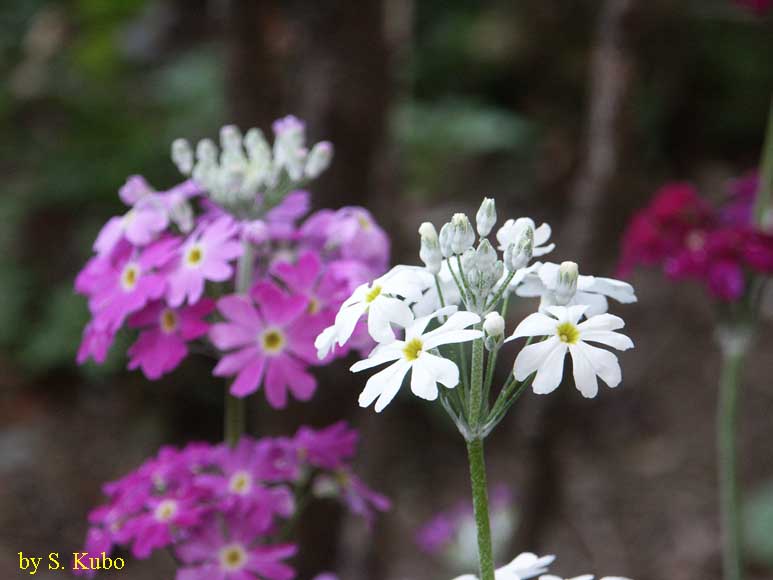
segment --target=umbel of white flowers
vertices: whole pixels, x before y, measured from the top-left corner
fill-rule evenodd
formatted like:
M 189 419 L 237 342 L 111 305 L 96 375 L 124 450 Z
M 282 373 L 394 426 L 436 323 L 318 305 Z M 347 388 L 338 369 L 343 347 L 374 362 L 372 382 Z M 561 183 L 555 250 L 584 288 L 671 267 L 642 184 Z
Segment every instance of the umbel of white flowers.
M 358 402 L 364 407 L 374 403 L 379 413 L 393 400 L 408 375 L 411 392 L 426 400 L 439 399 L 467 438 L 485 436 L 501 419 L 525 388 L 531 386 L 535 393 L 546 394 L 560 386 L 567 352 L 572 357 L 574 385 L 586 397 L 596 397 L 599 378 L 611 388 L 622 382 L 617 356 L 598 345 L 620 350 L 632 348 L 632 340 L 617 331 L 624 327 L 623 319 L 608 313 L 608 297 L 625 304 L 637 301 L 631 285 L 614 279 L 580 275 L 577 264 L 533 261 L 553 250 L 550 225 L 537 225 L 529 218 L 508 219 L 495 233 L 496 247 L 488 240 L 498 217 L 494 200 L 486 198 L 476 214 L 476 228 L 465 214 L 457 213 L 437 231 L 433 223 L 421 223 L 419 257 L 425 266 L 398 265 L 382 277 L 358 288 L 343 304 L 333 325 L 322 331 L 315 344 L 322 359 L 333 349 L 345 346 L 359 325 L 364 324 L 376 345 L 366 358 L 351 367 L 354 372 L 387 365 L 369 378 Z M 493 388 L 494 368 L 499 355 L 509 343 L 522 337 L 529 340 L 511 360 L 512 370 L 497 394 Z M 523 319 L 505 340 L 505 322 L 512 299 L 539 298 L 537 311 Z
M 333 145 L 326 141 L 317 143 L 309 151 L 306 146 L 305 125 L 295 117 L 289 116 L 276 121 L 273 126 L 275 136 L 273 147 L 269 145 L 260 129 L 252 128 L 243 136 L 235 125 L 224 126 L 220 132 L 220 151 L 212 140 L 204 139 L 198 142 L 195 152 L 187 140 L 179 138 L 172 143 L 172 158 L 181 174 L 190 176 L 205 189 L 213 200 L 230 211 L 251 216 L 255 211 L 280 200 L 285 193 L 318 176 L 329 167 L 333 154 Z

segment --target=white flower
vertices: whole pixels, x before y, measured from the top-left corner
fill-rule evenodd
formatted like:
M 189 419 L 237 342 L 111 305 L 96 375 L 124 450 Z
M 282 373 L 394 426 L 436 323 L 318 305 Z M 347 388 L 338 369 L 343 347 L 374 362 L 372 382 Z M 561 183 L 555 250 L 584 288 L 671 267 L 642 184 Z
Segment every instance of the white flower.
M 499 337 L 504 334 L 505 326 L 505 320 L 498 312 L 494 311 L 487 314 L 484 319 L 483 329 L 487 336 Z
M 415 317 L 419 317 L 428 315 L 444 306 L 457 305 L 461 305 L 461 296 L 458 287 L 454 281 L 451 268 L 453 268 L 453 272 L 458 274 L 458 268 L 454 262 L 451 262 L 451 267 L 449 267 L 449 262 L 444 260 L 441 265 L 440 271 L 437 275 L 438 280 L 443 297 L 443 305 L 441 303 L 436 284 L 431 284 L 421 297 L 412 307 Z
M 547 223 L 543 223 L 537 228 L 534 222 L 531 218 L 519 218 L 516 220 L 510 219 L 505 222 L 496 233 L 496 238 L 499 243 L 499 249 L 504 252 L 510 244 L 516 244 L 521 240 L 524 230 L 531 228 L 534 234 L 532 256 L 537 257 L 547 254 L 555 248 L 555 243 L 548 244 L 551 234 L 551 228 Z
M 459 369 L 455 363 L 430 351 L 442 345 L 469 341 L 482 337 L 482 332 L 478 330 L 468 330 L 469 326 L 480 322 L 480 316 L 466 311 L 453 313 L 444 324 L 434 330 L 424 333 L 425 329 L 433 319 L 450 314 L 455 311 L 455 307 L 447 307 L 427 316 L 418 319 L 406 327 L 405 339 L 379 345 L 372 351 L 367 359 L 355 363 L 351 368 L 351 372 L 358 372 L 389 362 L 393 363 L 369 378 L 364 389 L 359 398 L 359 404 L 363 407 L 367 407 L 377 399 L 375 409 L 378 413 L 388 405 L 398 392 L 407 373 L 411 370 L 411 390 L 416 396 L 428 400 L 435 400 L 438 395 L 438 383 L 450 388 L 456 387 L 459 382 Z
M 318 357 L 323 360 L 335 345 L 342 346 L 348 341 L 361 317 L 367 313 L 368 317 L 368 329 L 372 338 L 378 342 L 389 342 L 395 339 L 392 323 L 406 328 L 415 319 L 409 304 L 420 299 L 424 290 L 434 283 L 433 277 L 422 268 L 410 266 L 396 266 L 384 275 L 370 283 L 359 286 L 354 292 L 342 305 L 332 326 L 325 329 L 315 340 Z
M 621 372 L 617 357 L 612 353 L 587 343 L 594 342 L 610 346 L 619 350 L 626 350 L 634 346 L 630 338 L 614 331 L 623 327 L 625 322 L 620 318 L 609 314 L 594 315 L 578 325 L 579 320 L 588 310 L 587 306 L 580 305 L 568 307 L 553 306 L 546 308 L 552 317 L 539 312 L 530 315 L 521 322 L 507 341 L 522 337 L 547 337 L 547 339 L 524 347 L 517 356 L 514 367 L 514 375 L 517 380 L 523 381 L 536 371 L 536 375 L 532 387 L 536 394 L 548 394 L 556 388 L 562 380 L 565 354 L 570 351 L 573 363 L 573 373 L 577 389 L 587 398 L 595 397 L 598 391 L 597 375 L 610 387 L 615 387 L 621 382 Z
M 433 274 L 437 274 L 440 270 L 443 259 L 439 244 L 439 240 L 437 232 L 433 224 L 429 222 L 423 222 L 419 228 L 420 242 L 420 258 L 424 263 L 428 271 Z
M 606 312 L 608 308 L 607 297 L 612 298 L 621 303 L 633 303 L 637 301 L 634 289 L 631 285 L 625 282 L 609 278 L 579 275 L 577 279 L 577 289 L 575 294 L 566 305 L 588 305 L 587 316 L 592 316 Z M 560 265 L 548 262 L 540 264 L 536 271 L 532 270 L 529 274 L 522 279 L 515 290 L 517 295 L 523 297 L 541 297 L 540 311 L 557 303 L 556 292 L 559 288 L 559 275 Z
M 526 552 L 519 555 L 511 562 L 505 566 L 496 570 L 495 575 L 496 580 L 527 580 L 537 576 L 547 571 L 547 567 L 555 560 L 555 556 L 551 555 L 541 556 L 531 553 Z M 470 574 L 456 577 L 454 580 L 477 580 L 476 576 Z
M 495 200 L 491 198 L 484 198 L 482 203 L 476 215 L 476 222 L 478 234 L 482 238 L 488 236 L 496 222 L 497 216 L 495 205 Z
M 595 576 L 591 574 L 584 575 L 578 576 L 572 578 L 564 579 L 567 580 L 593 580 Z M 544 575 L 539 577 L 539 580 L 564 580 L 563 578 L 557 576 L 551 575 Z M 629 580 L 631 579 L 620 577 L 611 577 L 607 576 L 600 579 L 601 580 Z

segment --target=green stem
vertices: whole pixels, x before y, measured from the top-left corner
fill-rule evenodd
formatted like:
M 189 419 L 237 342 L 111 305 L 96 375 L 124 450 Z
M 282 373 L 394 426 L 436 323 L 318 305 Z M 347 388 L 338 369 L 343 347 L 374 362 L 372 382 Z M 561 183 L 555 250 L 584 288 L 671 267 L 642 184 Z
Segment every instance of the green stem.
M 246 430 L 246 399 L 232 396 L 226 387 L 225 398 L 224 439 L 229 446 L 234 447 Z M 255 250 L 251 243 L 245 240 L 243 253 L 238 262 L 235 289 L 237 293 L 246 295 L 251 288 L 254 266 Z
M 468 456 L 470 468 L 473 502 L 477 532 L 480 575 L 480 580 L 494 580 L 494 567 L 489 514 L 488 494 L 486 476 L 483 439 L 479 431 L 481 415 L 484 366 L 483 362 L 484 341 L 482 337 L 473 341 L 472 352 L 470 390 L 469 422 L 471 439 L 467 441 Z
M 468 456 L 470 468 L 473 504 L 477 533 L 479 561 L 480 580 L 495 580 L 493 554 L 489 516 L 487 483 L 483 440 L 476 437 L 467 443 Z
M 722 369 L 720 377 L 717 428 L 718 459 L 721 519 L 723 538 L 723 560 L 724 580 L 743 580 L 742 542 L 742 535 L 740 515 L 740 497 L 737 472 L 737 441 L 738 397 L 739 384 L 745 356 L 745 348 L 730 348 L 724 347 L 723 352 Z
M 773 195 L 773 102 L 772 100 L 768 120 L 766 133 L 760 165 L 760 177 L 759 190 L 757 194 L 754 212 L 755 223 L 759 226 L 764 227 L 767 213 L 768 213 Z

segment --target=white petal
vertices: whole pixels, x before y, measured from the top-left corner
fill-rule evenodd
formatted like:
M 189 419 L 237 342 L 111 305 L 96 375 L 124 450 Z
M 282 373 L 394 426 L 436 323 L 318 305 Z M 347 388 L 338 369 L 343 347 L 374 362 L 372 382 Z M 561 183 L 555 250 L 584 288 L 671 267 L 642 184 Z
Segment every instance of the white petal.
M 405 344 L 401 341 L 396 341 L 387 345 L 379 345 L 369 354 L 368 358 L 353 364 L 350 368 L 350 372 L 359 372 L 389 362 L 402 358 L 402 349 Z
M 623 319 L 617 316 L 609 314 L 600 314 L 589 318 L 578 325 L 578 327 L 582 332 L 599 331 L 612 331 L 620 329 L 624 327 L 625 323 Z
M 613 388 L 618 386 L 621 381 L 621 370 L 616 356 L 609 351 L 596 347 L 590 345 L 583 342 L 579 342 L 576 347 L 581 349 L 595 369 L 596 373 L 608 386 Z
M 593 331 L 589 332 L 581 332 L 581 340 L 600 343 L 622 351 L 632 348 L 634 345 L 631 339 L 627 336 L 620 333 L 608 331 Z
M 439 309 L 427 315 L 415 320 L 410 326 L 406 327 L 406 336 L 407 340 L 416 337 L 421 336 L 428 325 L 432 320 L 440 317 L 444 317 L 454 313 L 457 311 L 457 306 L 451 305 Z M 429 336 L 430 332 L 426 335 Z
M 448 359 L 428 353 L 423 353 L 418 362 L 431 373 L 435 381 L 440 383 L 449 388 L 455 388 L 459 383 L 459 370 L 456 364 L 452 361 Z
M 583 396 L 587 398 L 592 398 L 596 396 L 598 392 L 598 383 L 595 370 L 582 349 L 577 347 L 577 345 L 571 345 L 569 348 L 572 358 L 573 366 L 573 374 L 576 388 L 580 391 Z
M 543 246 L 550 239 L 551 233 L 551 229 L 550 225 L 546 223 L 542 223 L 541 225 L 534 230 L 534 246 Z
M 554 336 L 545 340 L 524 347 L 519 353 L 516 358 L 514 366 L 514 375 L 517 380 L 522 381 L 527 378 L 540 367 L 552 350 L 562 342 Z
M 424 344 L 425 349 L 431 349 L 441 345 L 459 343 L 471 341 L 483 337 L 483 332 L 479 330 L 454 330 L 437 334 L 430 333 L 425 335 Z
M 540 268 L 538 272 L 538 276 L 546 288 L 553 290 L 556 288 L 559 269 L 560 268 L 559 264 L 549 262 L 545 262 Z
M 411 391 L 417 396 L 423 399 L 432 401 L 437 399 L 438 393 L 437 383 L 429 366 L 423 364 L 423 360 L 427 354 L 423 354 L 413 363 L 411 373 Z
M 365 294 L 369 291 L 370 287 L 368 282 L 357 287 L 349 298 L 348 298 L 342 303 L 341 310 L 355 303 L 363 302 Z
M 555 555 L 548 555 L 540 557 L 532 553 L 527 552 L 519 555 L 510 563 L 496 572 L 511 572 L 516 574 L 519 579 L 526 580 L 547 571 L 547 567 L 555 560 Z
M 556 319 L 549 317 L 544 314 L 538 312 L 529 315 L 523 320 L 519 324 L 515 329 L 511 336 L 505 342 L 518 338 L 525 337 L 555 335 L 558 322 Z
M 585 314 L 588 317 L 599 315 L 608 312 L 608 302 L 606 297 L 600 294 L 594 294 L 587 292 L 577 291 L 570 304 L 582 305 L 586 305 L 588 308 Z
M 527 272 L 522 278 L 515 291 L 518 296 L 525 297 L 541 297 L 547 290 L 547 288 L 538 275 L 539 268 L 541 268 L 543 264 L 538 263 L 528 268 L 532 271 Z M 517 273 L 513 280 L 519 275 Z
M 395 337 L 391 324 L 393 323 L 403 326 L 410 325 L 413 321 L 413 314 L 408 304 L 401 300 L 384 296 L 380 296 L 370 304 L 368 311 L 368 329 L 369 333 L 374 340 L 378 342 L 391 342 Z
M 567 349 L 567 345 L 556 339 L 557 345 L 552 349 L 538 369 L 532 387 L 533 391 L 537 394 L 548 394 L 558 387 L 563 377 L 564 361 Z
M 569 322 L 573 324 L 576 324 L 586 311 L 588 307 L 584 305 L 576 305 L 572 306 L 550 306 L 545 309 L 557 318 L 559 322 Z
M 546 246 L 540 247 L 535 247 L 533 250 L 533 257 L 539 257 L 545 255 L 551 252 L 555 249 L 555 244 L 551 243 Z
M 343 346 L 349 339 L 353 333 L 357 323 L 367 308 L 363 303 L 357 303 L 341 309 L 337 315 L 335 321 L 335 325 L 337 329 L 338 339 L 339 346 Z
M 379 412 L 392 400 L 399 390 L 405 375 L 408 371 L 411 365 L 406 361 L 400 360 L 372 376 L 368 380 L 364 389 L 360 395 L 359 400 L 360 407 L 367 407 L 377 398 L 379 399 L 376 405 L 376 411 Z
M 592 277 L 592 281 L 586 281 L 578 280 L 578 289 L 585 291 L 608 296 L 623 304 L 632 303 L 636 302 L 637 300 L 633 286 L 626 282 L 609 278 L 599 277 Z
M 337 338 L 337 330 L 334 324 L 323 330 L 315 339 L 314 345 L 317 350 L 317 355 L 320 360 L 324 359 L 330 352 L 333 348 Z

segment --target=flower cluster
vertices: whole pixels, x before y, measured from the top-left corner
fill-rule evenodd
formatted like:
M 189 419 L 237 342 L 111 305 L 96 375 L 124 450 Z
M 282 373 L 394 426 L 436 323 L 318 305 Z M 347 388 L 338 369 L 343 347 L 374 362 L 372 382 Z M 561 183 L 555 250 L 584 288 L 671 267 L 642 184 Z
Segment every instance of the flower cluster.
M 193 443 L 182 449 L 166 447 L 132 473 L 103 487 L 108 502 L 92 511 L 85 549 L 90 555 L 110 554 L 116 546 L 127 547 L 136 558 L 146 558 L 156 550 L 171 549 L 180 564 L 176 580 L 289 580 L 295 576 L 286 560 L 294 555 L 296 547 L 284 541 L 305 494 L 320 495 L 315 492 L 324 480 L 325 497 L 336 496 L 358 514 L 371 518 L 375 512 L 388 509 L 389 501 L 363 484 L 351 470 L 350 461 L 355 451 L 358 434 L 341 422 L 321 430 L 302 427 L 293 438 L 242 439 L 236 447 Z
M 473 507 L 470 501 L 460 501 L 452 508 L 438 513 L 418 529 L 415 539 L 417 545 L 423 552 L 442 559 L 454 569 L 469 569 L 477 564 L 477 551 L 476 532 Z M 498 559 L 504 555 L 516 526 L 516 515 L 511 488 L 504 484 L 494 486 L 490 500 L 491 514 L 491 528 L 494 556 Z
M 528 552 L 521 554 L 508 564 L 496 570 L 495 575 L 496 580 L 527 580 L 533 578 L 539 577 L 539 580 L 564 580 L 563 578 L 549 574 L 544 574 L 555 560 L 555 556 L 551 555 L 541 556 Z M 595 575 L 582 575 L 571 578 L 565 580 L 594 580 Z M 454 580 L 477 580 L 476 576 L 469 574 L 455 578 Z M 608 577 L 600 578 L 600 580 L 630 580 L 622 577 Z
M 157 192 L 140 176 L 131 177 L 118 193 L 129 211 L 106 222 L 94 244 L 94 254 L 77 277 L 75 289 L 87 297 L 92 317 L 85 330 L 77 361 L 104 361 L 118 331 L 126 327 L 137 330 L 137 340 L 128 348 L 129 369 L 141 369 L 148 379 L 157 379 L 175 369 L 189 353 L 191 341 L 201 341 L 220 358 L 214 374 L 234 378 L 231 393 L 242 398 L 262 386 L 272 407 L 285 407 L 289 395 L 308 401 L 317 386 L 307 367 L 318 364 L 313 345 L 316 334 L 331 323 L 344 299 L 362 283 L 386 271 L 389 257 L 389 239 L 366 210 L 356 207 L 319 211 L 303 219 L 310 209 L 309 194 L 300 188 L 324 171 L 331 159 L 332 145 L 323 141 L 307 151 L 303 124 L 292 116 L 274 123 L 275 140 L 272 149 L 258 130 L 252 129 L 243 137 L 233 125 L 221 130 L 221 151 L 209 140 L 200 141 L 195 152 L 183 139 L 172 145 L 173 160 L 190 179 L 164 192 Z M 354 349 L 373 346 L 364 330 L 352 328 Z
M 668 277 L 675 280 L 694 279 L 701 281 L 713 297 L 722 302 L 737 302 L 749 292 L 750 280 L 756 275 L 773 274 L 773 234 L 754 225 L 753 210 L 760 182 L 755 174 L 730 182 L 725 202 L 716 207 L 708 203 L 690 183 L 675 183 L 666 185 L 657 192 L 648 206 L 638 212 L 632 219 L 625 233 L 620 271 L 623 276 L 639 265 L 661 266 Z
M 377 345 L 366 358 L 350 367 L 353 373 L 388 364 L 368 380 L 358 402 L 365 407 L 375 402 L 375 411 L 382 411 L 395 397 L 408 374 L 411 391 L 418 397 L 432 401 L 439 397 L 466 436 L 481 416 L 485 419 L 482 433 L 497 423 L 525 384 L 530 383 L 536 393 L 550 393 L 562 380 L 565 354 L 572 354 L 575 384 L 586 398 L 597 395 L 597 376 L 612 388 L 622 381 L 616 356 L 590 342 L 624 350 L 633 346 L 629 338 L 616 332 L 625 325 L 620 318 L 607 313 L 609 297 L 625 304 L 637 300 L 631 285 L 612 279 L 579 275 L 577 264 L 570 262 L 559 264 L 531 260 L 553 251 L 550 226 L 525 218 L 507 220 L 495 234 L 497 248 L 488 240 L 497 219 L 494 200 L 485 198 L 477 214 L 475 228 L 465 214 L 457 214 L 437 232 L 431 223 L 420 225 L 420 257 L 425 267 L 399 265 L 371 282 L 361 285 L 343 304 L 332 325 L 319 334 L 316 343 L 320 359 L 347 343 L 360 320 L 366 316 L 368 332 Z M 481 377 L 485 345 L 491 370 L 503 343 L 522 337 L 530 339 L 515 360 L 512 378 L 503 388 L 496 403 L 489 409 L 488 395 L 493 372 Z M 540 298 L 539 311 L 524 319 L 505 341 L 505 317 L 512 296 Z M 460 370 L 460 365 L 473 369 L 469 377 Z

